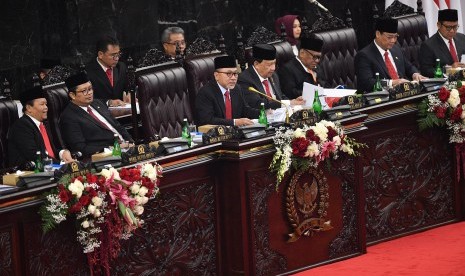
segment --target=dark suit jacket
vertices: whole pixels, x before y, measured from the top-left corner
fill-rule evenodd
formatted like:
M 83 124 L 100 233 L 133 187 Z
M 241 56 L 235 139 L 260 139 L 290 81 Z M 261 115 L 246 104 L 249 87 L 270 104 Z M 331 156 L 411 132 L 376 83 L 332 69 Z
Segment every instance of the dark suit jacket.
M 11 127 L 8 134 L 8 147 L 9 165 L 12 166 L 20 165 L 28 161 L 36 161 L 36 152 L 40 150 L 44 158 L 46 149 L 43 138 L 38 128 L 30 117 L 24 114 L 21 118 L 16 121 Z M 54 147 L 53 139 L 48 124 L 44 122 L 53 151 L 54 156 L 58 158 L 60 149 Z
M 281 81 L 281 88 L 283 92 L 288 98 L 293 99 L 302 96 L 303 84 L 305 82 L 316 85 L 318 84 L 314 82 L 312 75 L 304 69 L 302 65 L 297 59 L 298 58 L 294 58 L 289 61 L 282 67 L 278 70 L 278 74 Z M 319 79 L 323 74 L 320 73 L 320 70 L 316 69 L 317 76 L 317 80 L 319 83 Z
M 73 151 L 79 151 L 86 157 L 87 157 L 97 152 L 101 152 L 104 148 L 113 145 L 114 141 L 114 133 L 101 125 L 85 111 L 82 108 L 71 102 L 65 108 L 60 117 L 60 129 L 66 145 Z M 123 137 L 127 141 L 133 142 L 132 138 L 126 130 L 119 124 L 117 120 L 113 118 L 105 104 L 98 100 L 94 100 L 91 106 L 105 118 Z
M 94 98 L 106 101 L 110 99 L 123 99 L 123 92 L 126 88 L 127 84 L 127 69 L 124 63 L 120 62 L 114 67 L 113 72 L 113 78 L 114 86 L 112 87 L 108 78 L 105 72 L 95 58 L 86 66 L 86 71 L 91 82 L 93 87 L 94 93 Z
M 372 42 L 356 54 L 355 59 L 355 67 L 357 79 L 357 89 L 360 91 L 371 92 L 376 81 L 375 73 L 378 72 L 380 76 L 380 79 L 391 79 L 385 64 L 384 58 L 380 53 L 374 42 Z M 419 72 L 417 68 L 411 64 L 408 60 L 404 58 L 403 52 L 398 44 L 397 44 L 390 50 L 394 60 L 399 78 L 411 79 L 412 75 Z
M 225 119 L 225 109 L 224 98 L 216 80 L 212 80 L 202 87 L 197 94 L 195 103 L 196 119 L 197 125 L 213 124 L 216 125 L 234 125 L 233 119 Z M 254 119 L 258 118 L 260 111 L 257 109 L 251 107 L 246 103 L 240 86 L 236 85 L 234 89 L 230 90 L 230 94 L 232 105 L 232 113 L 234 119 L 241 118 L 245 118 Z
M 434 70 L 436 66 L 436 59 L 440 58 L 441 66 L 453 64 L 453 60 L 448 47 L 442 38 L 439 33 L 437 33 L 431 37 L 421 44 L 419 57 L 421 74 L 428 77 L 434 77 Z M 459 61 L 461 60 L 461 55 L 465 54 L 465 35 L 458 32 L 454 40 L 455 46 Z
M 271 100 L 259 94 L 248 91 L 248 87 L 253 87 L 257 90 L 265 94 L 267 94 L 261 82 L 259 77 L 253 68 L 253 66 L 249 66 L 249 68 L 244 71 L 239 75 L 238 82 L 242 89 L 244 94 L 244 97 L 249 106 L 254 108 L 259 109 L 262 102 L 265 104 L 266 109 L 272 108 L 271 109 L 281 108 L 281 104 Z M 272 73 L 274 74 L 269 78 L 269 82 L 277 100 L 287 100 L 288 98 L 281 93 L 279 78 L 276 73 Z

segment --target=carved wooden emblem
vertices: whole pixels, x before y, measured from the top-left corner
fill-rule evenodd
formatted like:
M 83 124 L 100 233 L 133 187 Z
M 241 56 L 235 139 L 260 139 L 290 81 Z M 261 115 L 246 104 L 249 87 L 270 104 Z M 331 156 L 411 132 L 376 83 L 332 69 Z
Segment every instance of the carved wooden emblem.
M 295 173 L 292 178 L 286 192 L 286 206 L 287 216 L 291 225 L 293 232 L 289 234 L 288 242 L 295 242 L 302 236 L 313 236 L 314 232 L 326 231 L 332 229 L 331 221 L 326 218 L 329 205 L 329 188 L 327 180 L 321 169 L 311 167 L 306 170 L 300 170 Z

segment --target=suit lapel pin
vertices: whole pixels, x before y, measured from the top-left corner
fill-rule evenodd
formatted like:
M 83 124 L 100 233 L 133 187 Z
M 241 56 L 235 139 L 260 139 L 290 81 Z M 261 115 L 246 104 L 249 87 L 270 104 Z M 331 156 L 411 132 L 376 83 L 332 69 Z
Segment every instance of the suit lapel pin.
M 398 59 L 397 55 L 396 58 L 395 56 L 396 60 Z

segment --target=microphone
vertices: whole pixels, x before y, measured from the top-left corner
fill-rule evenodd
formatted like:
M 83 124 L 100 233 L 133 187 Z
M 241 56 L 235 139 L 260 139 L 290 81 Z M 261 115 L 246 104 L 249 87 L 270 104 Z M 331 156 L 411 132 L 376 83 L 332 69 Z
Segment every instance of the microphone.
M 308 0 L 309 3 L 314 4 L 324 11 L 327 12 L 328 12 L 328 9 L 321 4 L 316 0 Z
M 250 86 L 249 88 L 248 86 L 248 91 L 252 92 L 257 93 L 271 100 L 279 103 L 283 105 L 287 106 L 286 104 L 267 95 L 255 89 L 254 87 Z

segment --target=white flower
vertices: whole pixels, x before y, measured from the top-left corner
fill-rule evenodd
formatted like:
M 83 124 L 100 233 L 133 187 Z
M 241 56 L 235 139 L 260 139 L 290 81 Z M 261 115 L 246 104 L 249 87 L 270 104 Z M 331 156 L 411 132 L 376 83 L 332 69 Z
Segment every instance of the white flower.
M 80 198 L 84 189 L 84 184 L 83 186 L 82 182 L 77 179 L 75 181 L 68 186 L 68 190 L 70 190 L 74 196 L 75 194 L 77 198 Z
M 321 140 L 320 143 L 321 143 L 327 140 L 328 136 L 328 130 L 323 124 L 317 123 L 313 129 L 315 133 L 320 139 Z
M 142 186 L 139 190 L 139 195 L 143 197 L 144 196 L 147 194 L 148 190 L 146 187 Z
M 112 175 L 115 180 L 121 180 L 121 179 L 117 170 L 112 167 L 108 169 L 103 169 L 100 174 L 106 178 L 107 179 L 109 179 Z
M 82 222 L 81 225 L 83 228 L 88 228 L 89 226 L 89 222 L 86 220 Z
M 96 217 L 100 217 L 101 215 L 101 211 L 98 209 L 96 209 L 94 215 Z
M 90 214 L 95 214 L 96 210 L 96 206 L 95 206 L 91 204 L 88 206 L 88 210 Z
M 103 201 L 101 198 L 97 197 L 93 197 L 92 199 L 92 203 L 97 207 L 101 206 Z
M 333 142 L 334 141 L 336 146 L 340 146 L 341 144 L 341 138 L 338 136 L 334 136 L 333 138 Z
M 341 146 L 341 150 L 344 152 L 348 153 L 349 155 L 353 155 L 354 153 L 354 151 L 352 147 L 346 144 L 344 144 Z
M 301 128 L 297 128 L 294 132 L 294 137 L 296 138 L 305 137 L 305 133 Z
M 318 145 L 314 142 L 312 142 L 307 148 L 307 150 L 306 155 L 310 157 L 318 156 L 320 152 L 318 148 Z
M 133 195 L 134 194 L 138 194 L 140 189 L 140 185 L 134 184 L 130 187 L 130 189 Z
M 148 197 L 144 196 L 142 196 L 141 199 L 141 204 L 143 205 L 147 203 L 149 199 Z
M 134 207 L 134 213 L 137 215 L 142 215 L 144 211 L 144 207 L 139 205 L 138 205 Z
M 456 108 L 460 103 L 460 98 L 459 93 L 457 89 L 452 89 L 450 93 L 449 100 L 448 98 L 448 103 L 450 104 L 452 108 Z
M 157 171 L 155 167 L 152 164 L 148 163 L 143 166 L 143 175 L 149 178 L 153 181 L 157 178 Z

